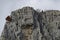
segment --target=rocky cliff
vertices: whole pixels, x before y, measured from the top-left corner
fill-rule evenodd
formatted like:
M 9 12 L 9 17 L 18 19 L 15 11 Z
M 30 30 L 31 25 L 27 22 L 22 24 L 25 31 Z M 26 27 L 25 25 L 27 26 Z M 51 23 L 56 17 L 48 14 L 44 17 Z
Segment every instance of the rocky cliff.
M 60 32 L 60 11 L 56 10 L 50 10 L 38 12 L 39 11 L 35 10 L 31 7 L 24 7 L 22 8 L 11 12 L 11 15 L 7 16 L 6 18 L 6 22 L 4 28 L 4 29 L 1 36 L 1 40 L 60 40 L 60 34 L 59 36 Z

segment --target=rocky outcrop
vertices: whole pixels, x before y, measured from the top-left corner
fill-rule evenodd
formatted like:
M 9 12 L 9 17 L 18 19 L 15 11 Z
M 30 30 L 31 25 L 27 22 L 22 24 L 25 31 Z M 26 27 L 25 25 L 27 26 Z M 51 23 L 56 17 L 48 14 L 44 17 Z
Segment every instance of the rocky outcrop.
M 35 10 L 31 7 L 23 7 L 23 8 L 13 11 L 12 11 L 10 16 L 7 16 L 6 21 L 4 28 L 4 29 L 1 36 L 2 40 L 60 40 L 60 34 L 59 36 L 60 32 L 60 11 L 56 10 L 51 10 L 43 11 L 39 12 Z

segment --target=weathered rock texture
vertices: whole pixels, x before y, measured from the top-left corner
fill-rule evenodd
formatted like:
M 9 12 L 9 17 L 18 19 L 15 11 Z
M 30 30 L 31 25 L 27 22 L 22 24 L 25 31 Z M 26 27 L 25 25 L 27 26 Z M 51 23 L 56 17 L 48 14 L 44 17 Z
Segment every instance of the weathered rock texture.
M 39 12 L 35 10 L 31 7 L 24 7 L 21 9 L 19 9 L 11 12 L 11 15 L 6 18 L 6 23 L 4 27 L 4 29 L 2 33 L 1 38 L 3 40 L 60 40 L 60 34 L 59 36 L 60 32 L 60 11 L 56 10 L 50 10 Z

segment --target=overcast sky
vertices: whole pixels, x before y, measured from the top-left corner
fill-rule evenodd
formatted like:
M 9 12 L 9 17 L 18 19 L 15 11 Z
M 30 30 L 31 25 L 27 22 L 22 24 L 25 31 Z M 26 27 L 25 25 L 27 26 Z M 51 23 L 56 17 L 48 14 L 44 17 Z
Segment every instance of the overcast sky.
M 4 27 L 5 23 L 6 19 L 5 21 L 6 16 L 10 15 L 11 13 L 11 11 L 21 8 L 25 6 L 30 6 L 35 8 L 33 9 L 38 9 L 38 8 L 42 10 L 53 10 L 51 9 L 56 10 L 60 10 L 60 0 L 0 0 L 0 36 L 1 34 L 1 33 Z

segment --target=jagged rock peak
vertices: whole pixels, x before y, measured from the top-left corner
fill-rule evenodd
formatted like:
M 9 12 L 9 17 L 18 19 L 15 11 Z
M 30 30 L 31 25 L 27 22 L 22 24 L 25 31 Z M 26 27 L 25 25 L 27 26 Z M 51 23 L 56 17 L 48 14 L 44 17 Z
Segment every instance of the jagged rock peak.
M 7 16 L 6 21 L 7 21 L 4 26 L 4 30 L 2 31 L 1 40 L 60 40 L 60 11 L 54 10 L 41 11 L 41 12 L 35 10 L 31 7 L 23 7 L 23 8 L 13 11 L 12 11 L 10 16 Z
M 32 7 L 27 6 L 25 7 L 20 8 L 22 9 L 18 9 L 11 12 L 23 11 L 22 12 L 26 10 L 26 11 L 30 10 L 34 10 L 34 8 Z

